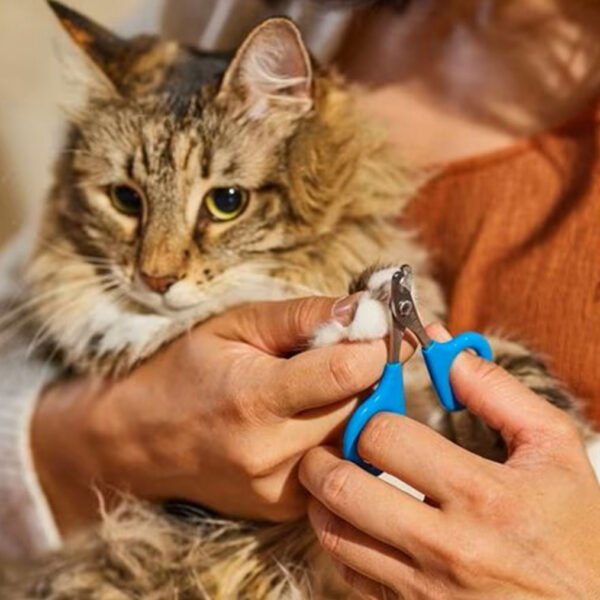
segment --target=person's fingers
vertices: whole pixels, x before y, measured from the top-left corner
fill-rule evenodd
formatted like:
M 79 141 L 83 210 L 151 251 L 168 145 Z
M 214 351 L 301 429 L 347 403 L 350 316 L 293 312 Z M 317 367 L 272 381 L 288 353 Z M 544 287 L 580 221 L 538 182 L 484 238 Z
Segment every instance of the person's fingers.
M 453 363 L 450 374 L 452 386 L 457 397 L 469 411 L 478 416 L 493 429 L 499 431 L 511 450 L 518 446 L 534 441 L 538 444 L 544 433 L 551 434 L 546 437 L 552 443 L 555 435 L 564 430 L 574 430 L 570 420 L 558 409 L 537 395 L 495 363 L 486 361 L 467 352 L 463 352 Z M 439 323 L 428 327 L 428 332 L 434 339 L 445 340 L 449 337 L 448 333 Z
M 253 303 L 234 308 L 223 315 L 214 319 L 211 324 L 212 329 L 220 336 L 248 343 L 270 354 L 281 355 L 306 348 L 317 328 L 328 321 L 335 320 L 344 325 L 348 325 L 352 320 L 361 292 L 350 296 L 340 298 L 322 297 L 309 297 L 291 300 Z
M 369 342 L 357 342 L 312 349 L 287 359 L 274 359 L 266 356 L 264 364 L 260 371 L 260 377 L 254 378 L 249 377 L 246 383 L 249 395 L 259 396 L 271 412 L 280 417 L 289 417 L 308 410 L 339 402 L 356 396 L 374 384 L 380 377 L 386 361 L 386 346 L 383 340 Z
M 284 421 L 279 427 L 282 442 L 303 454 L 309 449 L 319 445 L 334 445 L 340 438 L 348 419 L 356 408 L 358 400 L 352 399 L 321 408 L 304 412 Z
M 352 400 L 325 408 L 308 412 L 303 415 L 270 423 L 260 427 L 255 427 L 245 432 L 244 438 L 237 447 L 253 464 L 252 470 L 255 475 L 260 476 L 280 471 L 287 464 L 291 462 L 297 464 L 305 453 L 310 449 L 323 444 L 332 444 L 340 435 L 345 423 L 356 406 Z
M 363 575 L 357 571 L 339 562 L 335 564 L 342 578 L 353 591 L 358 594 L 364 600 L 398 600 L 399 596 L 392 590 L 383 584 Z
M 299 473 L 301 482 L 316 499 L 345 521 L 372 537 L 386 544 L 394 546 L 409 555 L 416 557 L 422 547 L 431 547 L 442 531 L 442 512 L 425 504 L 388 483 L 369 474 L 350 462 L 340 459 L 331 449 L 320 447 L 309 451 L 302 460 Z
M 463 490 L 475 484 L 476 475 L 483 478 L 492 463 L 454 444 L 430 428 L 410 418 L 389 413 L 381 413 L 374 416 L 367 424 L 358 441 L 358 451 L 363 460 L 407 483 L 433 500 L 441 504 L 455 497 L 457 490 Z
M 337 561 L 374 582 L 378 582 L 388 589 L 396 589 L 401 586 L 408 591 L 417 587 L 420 574 L 414 561 L 407 555 L 395 548 L 371 537 L 331 512 L 321 502 L 310 499 L 308 512 L 311 525 L 322 547 Z M 377 590 L 377 586 L 367 585 L 364 579 L 349 581 L 354 587 L 357 583 L 372 591 Z M 363 506 L 363 512 L 368 512 Z M 380 587 L 379 592 L 385 591 Z

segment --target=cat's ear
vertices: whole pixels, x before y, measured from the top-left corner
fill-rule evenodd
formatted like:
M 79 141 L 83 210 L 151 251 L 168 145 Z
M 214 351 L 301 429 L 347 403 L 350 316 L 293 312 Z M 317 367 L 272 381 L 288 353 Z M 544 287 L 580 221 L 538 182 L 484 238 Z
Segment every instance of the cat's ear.
M 54 0 L 48 0 L 49 5 L 66 31 L 74 42 L 94 66 L 96 70 L 114 90 L 118 88 L 119 59 L 127 52 L 127 42 L 115 34 L 72 9 Z
M 239 49 L 224 76 L 219 95 L 226 98 L 233 96 L 242 101 L 242 105 L 251 117 L 260 118 L 273 108 L 291 111 L 299 115 L 307 113 L 313 107 L 313 80 L 311 60 L 298 29 L 291 20 L 283 18 L 271 18 L 262 23 L 251 32 Z

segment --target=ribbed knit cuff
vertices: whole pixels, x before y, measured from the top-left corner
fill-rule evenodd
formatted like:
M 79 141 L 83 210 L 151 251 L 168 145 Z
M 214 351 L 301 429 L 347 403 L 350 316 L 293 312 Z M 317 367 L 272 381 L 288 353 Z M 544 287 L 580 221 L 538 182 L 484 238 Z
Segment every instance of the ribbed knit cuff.
M 19 350 L 14 350 L 18 344 L 11 343 L 10 355 L 0 355 L 0 554 L 13 558 L 31 557 L 60 546 L 60 537 L 49 506 L 37 477 L 33 462 L 29 433 L 31 417 L 42 388 L 56 376 L 54 369 L 41 361 L 27 356 L 26 346 L 22 345 Z

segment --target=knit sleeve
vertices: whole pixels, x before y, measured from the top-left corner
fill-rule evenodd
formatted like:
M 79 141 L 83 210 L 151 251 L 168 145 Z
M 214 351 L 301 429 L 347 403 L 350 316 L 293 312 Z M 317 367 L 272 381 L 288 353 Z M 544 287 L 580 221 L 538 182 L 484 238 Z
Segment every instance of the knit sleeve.
M 46 384 L 58 375 L 54 368 L 29 354 L 29 340 L 19 336 L 13 337 L 4 334 L 6 341 L 0 347 L 0 554 L 13 558 L 30 557 L 57 547 L 60 543 L 60 537 L 49 506 L 35 472 L 30 446 L 29 431 L 30 419 L 41 391 Z M 24 233 L 0 255 L 0 299 L 3 305 L 18 292 L 20 267 L 27 254 L 30 236 Z M 0 319 L 6 318 L 6 314 L 0 314 Z M 0 330 L 6 334 L 4 325 Z

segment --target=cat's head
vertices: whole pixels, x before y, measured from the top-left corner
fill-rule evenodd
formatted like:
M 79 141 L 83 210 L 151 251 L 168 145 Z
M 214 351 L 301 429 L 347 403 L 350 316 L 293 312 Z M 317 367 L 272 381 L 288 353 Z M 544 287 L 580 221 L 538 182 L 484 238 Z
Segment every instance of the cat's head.
M 390 156 L 383 132 L 369 126 L 355 106 L 354 96 L 339 78 L 314 65 L 294 23 L 281 18 L 267 20 L 252 31 L 234 55 L 209 53 L 149 35 L 125 40 L 56 1 L 49 3 L 84 59 L 88 100 L 72 115 L 67 143 L 57 162 L 56 179 L 46 205 L 34 253 L 25 273 L 29 309 L 43 339 L 60 349 L 66 363 L 85 369 L 103 361 L 114 368 L 115 355 L 126 367 L 174 336 L 174 328 L 190 325 L 239 303 L 317 293 L 343 293 L 354 275 L 383 256 L 390 238 L 383 233 L 385 220 L 398 213 L 414 186 Z
M 343 293 L 352 277 L 386 252 L 382 221 L 399 212 L 411 187 L 390 156 L 381 133 L 369 127 L 355 107 L 354 96 L 339 78 L 315 66 L 294 23 L 284 18 L 269 19 L 253 30 L 233 56 L 209 53 L 147 35 L 125 40 L 64 6 L 51 1 L 52 8 L 87 62 L 88 100 L 72 117 L 69 138 L 57 164 L 55 184 L 47 202 L 34 255 L 25 274 L 35 322 L 72 365 L 121 355 L 130 364 L 174 335 L 172 327 L 185 327 L 240 303 L 318 293 Z
M 279 18 L 268 20 L 254 30 L 233 57 L 207 53 L 147 35 L 125 40 L 63 5 L 50 3 L 67 32 L 87 58 L 95 77 L 86 107 L 77 113 L 60 171 L 57 207 L 60 219 L 82 255 L 99 256 L 111 263 L 111 270 L 128 293 L 146 306 L 176 311 L 197 305 L 226 281 L 258 279 L 270 271 L 276 254 L 304 243 L 319 230 L 331 226 L 327 206 L 311 206 L 310 200 L 291 191 L 295 179 L 312 176 L 292 140 L 315 119 L 316 90 L 311 59 L 293 22 Z

